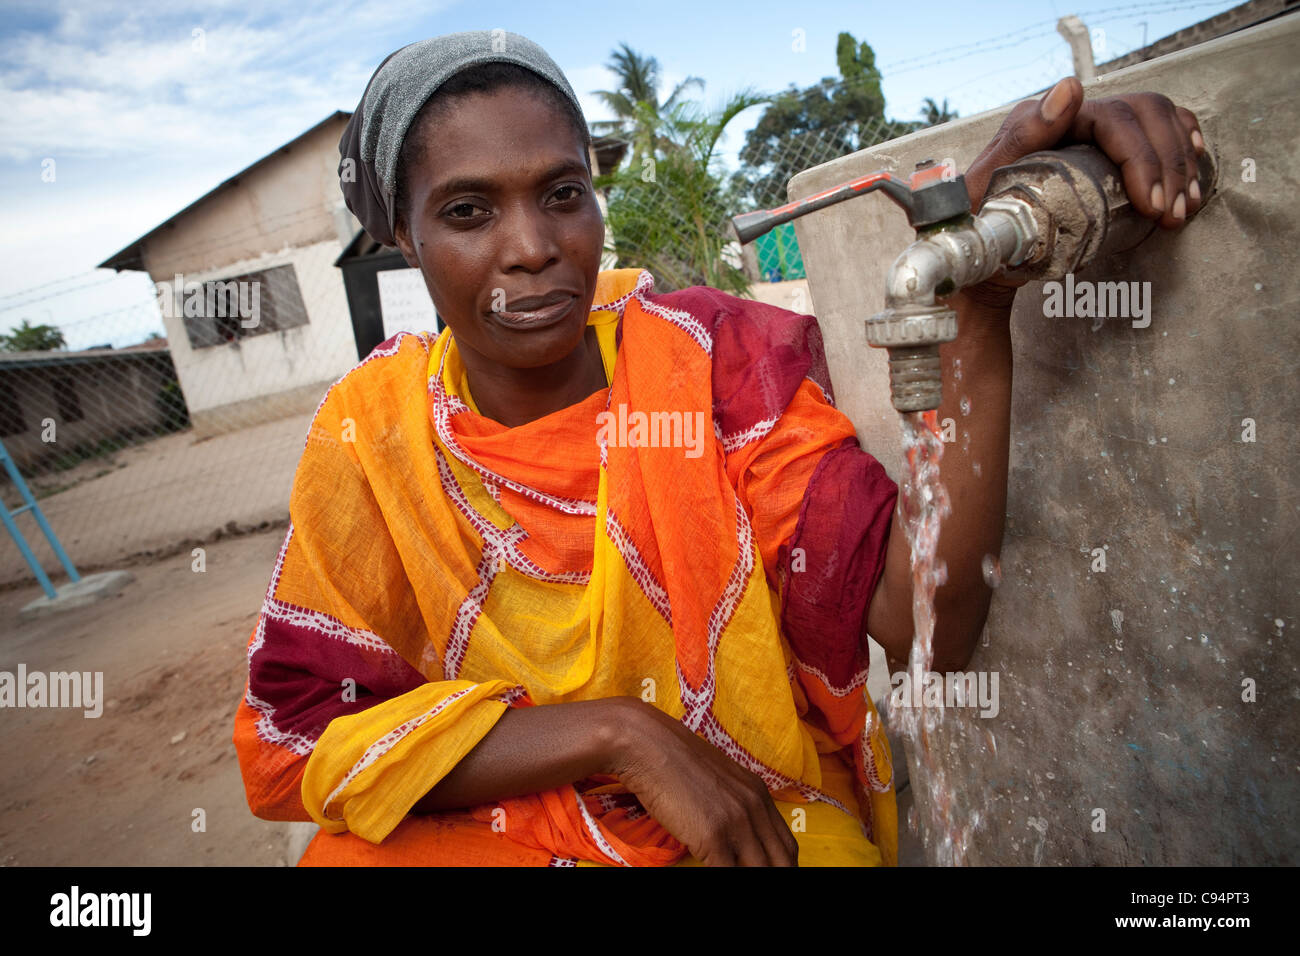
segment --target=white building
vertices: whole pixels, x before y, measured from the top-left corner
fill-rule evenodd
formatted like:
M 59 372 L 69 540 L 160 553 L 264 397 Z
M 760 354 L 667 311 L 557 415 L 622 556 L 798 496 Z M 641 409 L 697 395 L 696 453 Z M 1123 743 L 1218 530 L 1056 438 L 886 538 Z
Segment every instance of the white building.
M 338 182 L 339 141 L 350 114 L 339 111 L 245 169 L 100 264 L 100 268 L 146 271 L 160 289 L 160 305 L 175 366 L 195 430 L 199 435 L 213 434 L 315 409 L 326 387 L 359 361 L 341 275 L 332 263 L 360 227 L 343 204 Z M 224 296 L 221 290 L 244 290 L 245 316 L 238 313 L 238 299 Z M 179 276 L 182 294 L 174 295 Z

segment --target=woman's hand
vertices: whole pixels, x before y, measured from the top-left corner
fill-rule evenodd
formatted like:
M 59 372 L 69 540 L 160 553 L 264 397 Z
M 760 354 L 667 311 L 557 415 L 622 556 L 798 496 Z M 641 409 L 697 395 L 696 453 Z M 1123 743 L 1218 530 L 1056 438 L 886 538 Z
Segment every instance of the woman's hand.
M 1158 93 L 1136 93 L 1085 101 L 1081 83 L 1071 76 L 1058 82 L 1040 101 L 1024 101 L 1014 107 L 994 137 L 964 175 L 973 210 L 978 210 L 993 171 L 1037 151 L 1081 143 L 1094 144 L 1120 168 L 1127 193 L 1137 212 L 1169 229 L 1180 228 L 1203 201 L 1196 179 L 1198 156 L 1206 148 L 1195 115 Z M 1009 304 L 1011 292 L 1019 283 L 996 278 L 962 292 L 987 304 Z
M 798 845 L 787 823 L 776 808 L 765 784 L 757 775 L 745 769 L 676 720 L 637 699 L 628 698 L 628 718 L 612 770 L 626 788 L 636 795 L 649 814 L 687 847 L 694 857 L 709 866 L 797 866 Z

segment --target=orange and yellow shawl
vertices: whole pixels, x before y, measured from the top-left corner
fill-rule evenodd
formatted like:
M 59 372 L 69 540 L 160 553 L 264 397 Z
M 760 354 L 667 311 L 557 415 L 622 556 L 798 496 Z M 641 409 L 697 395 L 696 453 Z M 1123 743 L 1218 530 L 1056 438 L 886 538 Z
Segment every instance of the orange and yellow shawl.
M 249 678 L 233 734 L 251 809 L 263 819 L 313 820 L 322 827 L 301 863 L 572 865 L 581 862 L 640 865 L 692 862 L 683 847 L 608 777 L 463 811 L 411 815 L 410 809 L 490 730 L 506 708 L 633 694 L 649 700 L 764 778 L 801 844 L 801 862 L 895 863 L 897 826 L 889 747 L 866 689 L 865 609 L 880 576 L 897 487 L 857 442 L 851 421 L 835 408 L 816 319 L 700 287 L 656 296 L 649 272 L 627 269 L 601 272 L 591 314 L 611 384 L 575 405 L 513 429 L 477 414 L 452 336 L 401 333 L 381 345 L 328 391 L 314 417 L 293 485 L 288 528 L 248 650 Z

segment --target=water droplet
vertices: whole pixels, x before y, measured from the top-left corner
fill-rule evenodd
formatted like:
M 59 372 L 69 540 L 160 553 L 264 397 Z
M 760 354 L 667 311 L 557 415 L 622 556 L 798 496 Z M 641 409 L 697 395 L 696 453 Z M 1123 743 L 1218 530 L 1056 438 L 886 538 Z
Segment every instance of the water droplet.
M 991 554 L 987 554 L 983 557 L 982 564 L 982 569 L 984 581 L 991 589 L 995 589 L 1000 585 L 1001 579 L 1001 574 L 1000 563 L 997 557 Z
M 1274 625 L 1278 628 L 1282 628 L 1285 626 L 1285 622 L 1282 619 L 1278 618 L 1274 620 Z
M 960 381 L 962 377 L 961 360 L 959 359 L 954 359 L 953 366 L 953 377 L 955 381 Z
M 969 399 L 967 396 L 963 396 L 960 401 L 960 408 L 963 415 L 969 415 L 971 410 L 971 404 Z

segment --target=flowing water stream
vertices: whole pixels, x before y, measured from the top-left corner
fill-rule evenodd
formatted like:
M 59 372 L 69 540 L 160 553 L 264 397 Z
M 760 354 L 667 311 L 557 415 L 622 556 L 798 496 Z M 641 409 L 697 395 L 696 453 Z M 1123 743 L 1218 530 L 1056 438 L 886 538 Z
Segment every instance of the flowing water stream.
M 940 480 L 939 466 L 944 446 L 935 411 L 903 414 L 901 419 L 908 476 L 902 490 L 902 513 L 911 551 L 914 634 L 909 660 L 905 705 L 889 708 L 890 721 L 905 735 L 920 772 L 911 776 L 915 800 L 908 822 L 912 830 L 919 830 L 926 844 L 933 848 L 934 861 L 940 865 L 963 865 L 971 833 L 979 823 L 979 813 L 963 814 L 957 809 L 952 786 L 936 753 L 936 735 L 944 720 L 943 691 L 941 684 L 937 707 L 929 693 L 920 693 L 930 679 L 934 653 L 933 643 L 936 617 L 934 603 L 935 589 L 946 581 L 947 571 L 943 561 L 935 562 L 941 522 L 950 512 L 949 498 Z

